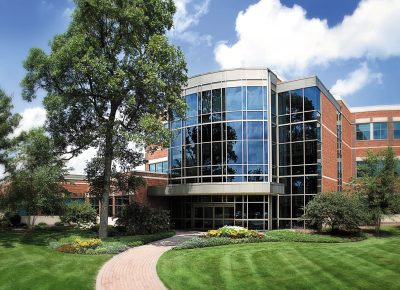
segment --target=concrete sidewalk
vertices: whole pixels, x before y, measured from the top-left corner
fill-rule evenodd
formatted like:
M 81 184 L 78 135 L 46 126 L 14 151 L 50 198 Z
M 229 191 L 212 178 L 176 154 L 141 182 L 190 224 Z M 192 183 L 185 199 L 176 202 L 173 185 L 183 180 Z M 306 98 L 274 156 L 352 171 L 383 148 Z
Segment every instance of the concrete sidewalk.
M 96 290 L 150 290 L 167 289 L 163 284 L 157 275 L 156 266 L 158 260 L 162 254 L 170 249 L 174 246 L 203 233 L 199 232 L 177 232 L 175 236 L 145 245 L 133 248 L 115 256 L 103 265 L 97 276 L 96 283 Z

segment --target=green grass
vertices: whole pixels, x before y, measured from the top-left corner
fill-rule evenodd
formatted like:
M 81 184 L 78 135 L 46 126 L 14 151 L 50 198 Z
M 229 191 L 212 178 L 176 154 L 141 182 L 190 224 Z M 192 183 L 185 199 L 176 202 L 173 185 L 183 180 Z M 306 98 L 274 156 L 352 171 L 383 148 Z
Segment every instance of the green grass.
M 169 251 L 162 256 L 157 266 L 158 273 L 169 289 L 266 289 L 400 289 L 400 228 L 387 228 L 383 237 L 375 237 L 371 236 L 361 241 L 345 243 L 323 243 L 279 242 L 232 245 L 207 248 L 173 251 Z
M 52 229 L 31 232 L 21 231 L 0 231 L 0 289 L 38 289 L 67 290 L 77 289 L 81 290 L 88 289 L 94 289 L 96 275 L 101 266 L 112 256 L 110 255 L 98 255 L 94 256 L 88 255 L 70 254 L 60 253 L 48 247 L 48 241 L 61 238 L 74 234 L 85 237 L 94 236 L 89 232 L 74 230 L 64 230 L 56 231 Z M 175 233 L 171 233 L 130 237 L 110 238 L 107 240 L 131 240 L 142 241 L 145 243 L 172 235 Z
M 265 240 L 273 242 L 297 242 L 320 243 L 338 243 L 358 241 L 362 240 L 366 238 L 366 234 L 364 233 L 344 235 L 317 234 L 315 233 L 305 233 L 297 231 L 289 230 L 274 230 L 266 233 Z

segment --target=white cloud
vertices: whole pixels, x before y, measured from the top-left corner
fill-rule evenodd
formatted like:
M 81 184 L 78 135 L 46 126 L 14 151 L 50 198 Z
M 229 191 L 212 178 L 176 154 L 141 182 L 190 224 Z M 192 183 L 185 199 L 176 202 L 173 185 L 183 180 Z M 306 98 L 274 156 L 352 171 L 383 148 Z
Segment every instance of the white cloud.
M 198 45 L 205 42 L 209 46 L 211 46 L 211 36 L 207 34 L 202 35 L 192 30 L 199 22 L 202 16 L 208 13 L 208 9 L 210 0 L 204 0 L 199 4 L 193 4 L 191 0 L 175 0 L 176 10 L 174 17 L 174 22 L 173 27 L 168 33 L 170 37 L 184 41 L 192 45 Z M 191 9 L 188 8 L 192 5 Z
M 92 147 L 84 151 L 79 155 L 69 160 L 66 167 L 70 168 L 70 172 L 68 173 L 75 174 L 85 174 L 84 170 L 86 167 L 87 162 L 95 156 L 97 152 L 96 148 Z
M 346 79 L 341 79 L 337 80 L 335 84 L 332 87 L 330 91 L 333 95 L 344 96 L 352 95 L 353 94 L 361 89 L 366 85 L 372 82 L 376 82 L 381 85 L 383 75 L 380 73 L 372 73 L 369 68 L 365 62 L 360 65 L 360 67 L 349 74 Z
M 46 120 L 46 112 L 44 108 L 40 107 L 34 107 L 32 108 L 28 108 L 24 110 L 21 114 L 22 118 L 19 125 L 14 131 L 12 135 L 14 136 L 18 136 L 20 134 L 24 131 L 28 131 L 31 129 L 43 126 Z
M 249 66 L 267 66 L 283 73 L 296 74 L 307 71 L 310 66 L 317 65 L 326 65 L 335 60 L 344 60 L 356 58 L 386 58 L 400 55 L 400 0 L 364 0 L 360 2 L 353 14 L 344 18 L 342 22 L 335 26 L 330 28 L 326 20 L 317 18 L 307 19 L 305 10 L 301 6 L 286 7 L 278 0 L 260 0 L 259 2 L 248 7 L 246 11 L 241 11 L 236 20 L 236 29 L 238 41 L 231 45 L 225 42 L 220 42 L 215 49 L 215 58 L 222 68 L 227 68 Z

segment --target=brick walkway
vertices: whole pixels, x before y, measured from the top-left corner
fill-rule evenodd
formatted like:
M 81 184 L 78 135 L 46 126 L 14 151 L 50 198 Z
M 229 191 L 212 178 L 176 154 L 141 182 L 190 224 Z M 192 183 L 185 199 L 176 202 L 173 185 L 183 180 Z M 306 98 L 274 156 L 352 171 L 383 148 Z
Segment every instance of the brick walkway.
M 161 255 L 172 247 L 202 233 L 196 232 L 178 232 L 175 236 L 146 245 L 133 248 L 115 256 L 103 265 L 97 276 L 96 283 L 96 290 L 150 290 L 167 289 L 158 277 L 156 270 L 156 265 L 158 260 Z

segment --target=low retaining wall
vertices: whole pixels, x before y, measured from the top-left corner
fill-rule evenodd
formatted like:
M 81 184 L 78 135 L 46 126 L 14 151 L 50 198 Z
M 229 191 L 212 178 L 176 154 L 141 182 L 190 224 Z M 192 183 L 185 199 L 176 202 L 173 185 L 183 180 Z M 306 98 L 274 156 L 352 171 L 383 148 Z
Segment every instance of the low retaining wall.
M 397 215 L 386 216 L 383 218 L 381 222 L 384 223 L 400 223 L 400 214 L 395 214 Z
M 30 224 L 31 224 L 30 221 L 34 220 L 34 225 L 38 225 L 40 223 L 45 223 L 49 226 L 54 226 L 56 222 L 61 222 L 61 220 L 59 216 L 21 216 L 21 223 Z M 117 219 L 118 218 L 113 218 L 109 217 L 108 220 L 108 224 L 114 226 Z M 97 218 L 97 222 L 98 224 L 100 220 L 98 216 Z
M 45 223 L 50 226 L 54 226 L 56 222 L 61 222 L 61 220 L 59 216 L 21 216 L 21 223 L 30 224 L 32 224 L 32 220 L 33 221 L 33 225 L 37 225 L 40 223 Z

